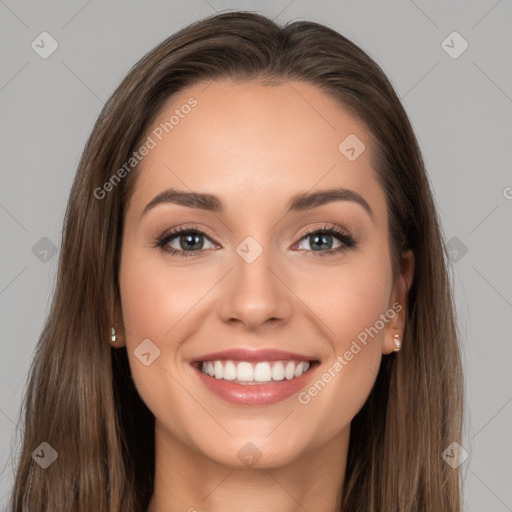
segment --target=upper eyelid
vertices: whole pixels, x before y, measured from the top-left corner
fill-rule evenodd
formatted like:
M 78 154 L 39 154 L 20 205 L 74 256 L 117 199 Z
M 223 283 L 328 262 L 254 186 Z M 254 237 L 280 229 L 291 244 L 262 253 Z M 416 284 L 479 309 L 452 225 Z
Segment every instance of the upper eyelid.
M 337 230 L 342 234 L 344 234 L 348 236 L 352 236 L 349 231 L 345 228 L 338 226 L 332 224 L 324 223 L 324 225 L 313 228 L 307 229 L 299 234 L 300 238 L 301 239 L 309 235 L 313 234 L 317 232 L 328 231 L 332 231 L 335 235 Z

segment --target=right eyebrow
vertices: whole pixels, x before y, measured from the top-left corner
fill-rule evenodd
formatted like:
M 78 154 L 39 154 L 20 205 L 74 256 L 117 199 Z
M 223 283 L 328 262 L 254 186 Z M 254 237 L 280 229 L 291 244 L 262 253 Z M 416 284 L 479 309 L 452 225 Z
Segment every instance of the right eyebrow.
M 214 212 L 223 212 L 224 208 L 221 200 L 216 196 L 211 194 L 194 192 L 186 192 L 171 188 L 169 188 L 156 196 L 147 204 L 142 213 L 141 216 L 145 215 L 151 209 L 160 204 L 167 203 L 171 203 L 193 208 Z

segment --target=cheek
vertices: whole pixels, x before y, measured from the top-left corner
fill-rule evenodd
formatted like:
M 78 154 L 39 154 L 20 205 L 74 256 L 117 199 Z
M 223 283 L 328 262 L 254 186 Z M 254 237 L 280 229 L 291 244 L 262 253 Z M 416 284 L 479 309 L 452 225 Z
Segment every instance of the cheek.
M 136 251 L 130 252 L 128 248 L 123 258 L 119 276 L 126 346 L 132 376 L 139 395 L 154 415 L 158 418 L 163 418 L 167 426 L 176 429 L 183 428 L 181 421 L 189 416 L 183 400 L 183 390 L 178 383 L 182 381 L 182 376 L 176 374 L 177 345 L 175 332 L 179 333 L 187 313 L 200 296 L 184 275 L 175 269 L 170 268 L 148 255 L 137 255 Z M 150 364 L 146 365 L 136 356 L 142 352 L 138 348 L 143 341 L 148 339 L 158 348 L 158 356 L 152 360 L 153 354 L 150 354 Z
M 331 341 L 331 346 L 337 353 L 347 351 L 353 339 L 373 326 L 387 310 L 391 291 L 391 271 L 389 258 L 383 258 L 381 251 L 353 254 L 342 264 L 330 267 L 321 266 L 299 269 L 296 276 L 294 288 L 298 296 L 306 298 L 305 302 L 314 312 L 321 323 L 325 326 L 324 333 Z M 383 330 L 382 321 L 377 325 L 380 338 Z
M 147 255 L 138 257 L 127 250 L 127 257 L 123 261 L 120 271 L 120 284 L 124 321 L 127 332 L 127 345 L 132 345 L 138 343 L 145 338 L 153 339 L 159 343 L 168 343 L 173 341 L 172 331 L 177 324 L 193 307 L 204 292 L 199 279 L 190 279 L 190 274 L 176 267 L 166 265 L 162 258 Z
M 333 285 L 336 289 L 330 302 L 329 311 L 329 316 L 334 325 L 335 332 L 340 334 L 339 349 L 345 349 L 348 341 L 358 339 L 364 339 L 363 333 L 375 325 L 381 314 L 384 314 L 388 306 L 388 301 L 390 290 L 388 282 L 384 277 L 386 269 L 378 266 L 358 270 L 353 268 L 345 275 L 340 275 Z M 380 322 L 376 327 L 380 327 L 378 335 L 373 331 L 374 337 L 380 339 L 383 326 Z
M 342 265 L 330 270 L 327 275 L 322 268 L 323 276 L 317 270 L 303 282 L 303 288 L 297 295 L 309 297 L 308 303 L 322 321 L 323 331 L 329 340 L 330 358 L 324 364 L 323 373 L 319 373 L 317 380 L 299 396 L 299 401 L 304 407 L 304 413 L 311 418 L 316 418 L 315 425 L 322 425 L 322 432 L 315 433 L 322 439 L 335 434 L 343 425 L 348 425 L 364 404 L 374 384 L 381 363 L 384 328 L 394 315 L 394 311 L 389 311 L 389 295 L 391 291 L 391 271 L 386 258 L 362 258 L 352 260 L 353 264 Z M 319 284 L 327 283 L 326 287 Z

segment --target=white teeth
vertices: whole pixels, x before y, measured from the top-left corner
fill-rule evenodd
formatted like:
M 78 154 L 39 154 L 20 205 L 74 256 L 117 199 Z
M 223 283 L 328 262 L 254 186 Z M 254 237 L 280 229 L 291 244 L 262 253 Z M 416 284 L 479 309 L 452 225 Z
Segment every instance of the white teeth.
M 304 362 L 301 362 L 296 366 L 294 374 L 296 378 L 304 373 Z
M 283 364 L 280 362 L 276 362 L 278 363 L 275 363 L 272 369 L 272 380 L 274 380 L 279 381 L 284 379 L 285 373 Z
M 284 374 L 286 379 L 290 380 L 291 379 L 294 377 L 295 369 L 295 364 L 293 361 L 289 361 L 291 362 L 288 362 L 285 368 Z
M 223 367 L 220 361 L 215 361 L 214 368 L 214 375 L 216 379 L 222 379 L 223 377 Z
M 258 382 L 269 382 L 272 378 L 272 371 L 269 363 L 263 362 L 259 362 L 256 366 L 254 370 L 254 380 Z
M 224 365 L 224 366 L 222 378 L 226 380 L 235 380 L 237 377 L 237 371 L 236 367 L 233 362 L 229 361 Z
M 203 373 L 220 380 L 236 381 L 239 383 L 252 383 L 276 381 L 280 381 L 284 379 L 290 380 L 303 374 L 310 368 L 310 363 L 306 361 L 295 361 L 291 360 L 283 361 L 259 362 L 255 363 L 241 361 L 237 362 L 231 361 L 217 360 L 202 362 L 202 369 Z
M 240 362 L 237 366 L 237 380 L 242 381 L 246 381 L 248 382 L 254 380 L 253 378 L 254 372 L 253 368 L 251 364 L 247 362 Z

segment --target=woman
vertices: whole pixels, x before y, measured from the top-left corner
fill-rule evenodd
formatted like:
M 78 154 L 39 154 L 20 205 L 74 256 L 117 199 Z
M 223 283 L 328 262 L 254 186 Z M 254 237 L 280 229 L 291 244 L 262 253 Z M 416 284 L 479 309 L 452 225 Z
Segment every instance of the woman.
M 406 114 L 384 73 L 361 49 L 335 31 L 315 23 L 293 22 L 282 28 L 261 15 L 231 11 L 194 23 L 157 46 L 130 71 L 103 109 L 82 155 L 66 212 L 55 296 L 35 356 L 24 406 L 24 437 L 12 499 L 12 510 L 97 511 L 260 510 L 460 512 L 459 470 L 442 453 L 462 436 L 462 373 L 444 245 L 421 154 Z

